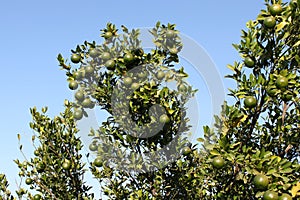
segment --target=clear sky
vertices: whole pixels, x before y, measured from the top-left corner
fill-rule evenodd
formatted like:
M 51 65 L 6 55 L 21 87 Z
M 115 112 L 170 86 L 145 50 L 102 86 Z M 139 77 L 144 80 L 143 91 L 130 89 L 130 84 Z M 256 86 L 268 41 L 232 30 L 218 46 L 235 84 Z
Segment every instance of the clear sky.
M 0 11 L 1 76 L 0 81 L 2 87 L 0 101 L 1 118 L 0 125 L 0 133 L 1 137 L 0 146 L 0 172 L 7 173 L 10 183 L 14 186 L 18 171 L 13 159 L 22 157 L 18 150 L 17 133 L 21 133 L 25 151 L 31 150 L 30 138 L 32 132 L 27 124 L 32 120 L 28 109 L 34 106 L 40 107 L 49 106 L 49 115 L 55 115 L 63 110 L 63 99 L 72 99 L 73 94 L 67 87 L 64 72 L 59 70 L 56 55 L 61 52 L 64 56 L 70 56 L 70 50 L 85 40 L 92 41 L 102 41 L 99 37 L 99 30 L 106 26 L 106 22 L 112 22 L 119 27 L 123 24 L 130 28 L 153 27 L 158 20 L 167 25 L 168 22 L 177 24 L 177 29 L 194 40 L 204 48 L 211 57 L 222 77 L 230 72 L 225 66 L 240 59 L 231 44 L 240 42 L 240 31 L 245 28 L 245 23 L 251 19 L 255 19 L 260 10 L 264 7 L 264 0 L 240 0 L 214 1 L 192 0 L 188 1 L 166 0 L 139 1 L 135 0 L 121 1 L 107 1 L 95 0 L 85 1 L 71 0 L 34 1 L 30 0 L 24 1 L 11 0 L 1 2 Z M 224 80 L 225 88 L 234 87 L 231 81 Z

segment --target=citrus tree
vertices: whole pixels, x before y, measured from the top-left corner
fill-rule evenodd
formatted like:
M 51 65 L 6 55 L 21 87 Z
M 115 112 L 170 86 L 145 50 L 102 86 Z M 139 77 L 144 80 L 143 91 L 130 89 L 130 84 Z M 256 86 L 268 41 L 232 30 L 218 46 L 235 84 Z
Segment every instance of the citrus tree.
M 300 53 L 300 1 L 294 0 L 287 2 L 265 0 L 266 8 L 260 12 L 257 19 L 247 22 L 247 29 L 243 30 L 240 43 L 233 45 L 241 55 L 241 60 L 227 66 L 234 72 L 227 76 L 236 82 L 236 89 L 229 89 L 229 96 L 233 97 L 234 104 L 224 103 L 221 114 L 215 117 L 214 127 L 203 126 L 204 136 L 198 139 L 199 145 L 194 145 L 187 140 L 190 127 L 186 104 L 196 91 L 186 80 L 187 74 L 178 64 L 180 60 L 178 54 L 183 46 L 174 24 L 163 25 L 158 22 L 150 32 L 153 37 L 155 48 L 148 50 L 142 48 L 139 30 L 129 30 L 123 25 L 119 31 L 113 24 L 108 23 L 101 33 L 103 40 L 101 44 L 86 41 L 71 51 L 70 62 L 59 53 L 58 60 L 60 65 L 66 72 L 69 90 L 74 91 L 74 101 L 65 101 L 65 111 L 59 116 L 50 119 L 46 114 L 46 107 L 40 113 L 34 108 L 30 110 L 34 121 L 29 125 L 35 132 L 32 139 L 35 146 L 34 157 L 24 161 L 14 160 L 20 169 L 19 175 L 26 186 L 21 185 L 17 192 L 18 198 L 35 199 L 95 199 L 83 177 L 87 166 L 99 183 L 100 189 L 108 199 L 247 199 L 280 200 L 299 199 L 300 183 L 299 147 L 300 139 L 300 103 L 299 99 L 300 83 L 299 79 Z M 91 129 L 89 136 L 93 141 L 89 144 L 88 163 L 82 161 L 82 142 L 79 136 L 76 122 L 89 117 L 90 110 L 99 108 L 108 114 L 107 119 L 96 129 Z M 5 175 L 0 175 L 0 199 L 16 199 L 8 189 L 8 184 Z
M 93 199 L 93 194 L 88 193 L 91 187 L 86 184 L 84 178 L 85 169 L 82 160 L 82 151 L 83 145 L 77 133 L 76 122 L 73 116 L 72 106 L 69 101 L 65 101 L 65 110 L 60 115 L 55 117 L 52 119 L 46 115 L 47 107 L 43 108 L 40 113 L 36 108 L 29 109 L 34 120 L 29 124 L 35 133 L 32 136 L 32 140 L 34 147 L 34 157 L 28 159 L 24 154 L 24 160 L 22 161 L 16 158 L 15 162 L 20 170 L 19 175 L 21 182 L 18 186 L 19 188 L 16 192 L 18 199 L 30 199 L 36 200 L 45 199 Z M 8 189 L 8 183 L 4 174 L 0 175 L 0 199 L 7 200 L 17 199 L 11 193 Z M 22 136 L 18 135 L 18 139 L 20 140 Z M 22 153 L 22 146 L 20 143 L 20 149 Z
M 90 168 L 93 174 L 102 185 L 103 192 L 112 199 L 131 199 L 174 198 L 187 196 L 187 192 L 182 186 L 178 186 L 179 177 L 184 175 L 175 169 L 169 169 L 168 165 L 176 160 L 182 152 L 186 157 L 191 151 L 191 145 L 186 139 L 189 128 L 185 105 L 196 91 L 184 80 L 188 76 L 184 71 L 183 67 L 178 67 L 179 58 L 177 54 L 183 47 L 174 24 L 162 25 L 158 22 L 150 32 L 154 39 L 155 48 L 145 52 L 141 45 L 142 41 L 139 40 L 139 29 L 130 31 L 122 25 L 122 33 L 116 29 L 115 25 L 109 23 L 102 31 L 104 42 L 100 45 L 93 42 L 85 42 L 72 51 L 71 60 L 73 66 L 67 65 L 64 58 L 59 54 L 58 59 L 62 68 L 66 70 L 70 90 L 76 90 L 74 95 L 75 101 L 73 105 L 76 119 L 80 120 L 84 117 L 88 117 L 88 110 L 96 105 L 109 114 L 107 120 L 96 130 L 92 130 L 89 135 L 94 139 L 89 146 L 93 160 Z M 167 86 L 170 81 L 175 83 L 173 88 Z M 174 194 L 178 189 L 182 190 L 179 194 Z M 169 181 L 164 181 L 169 175 Z
M 300 43 L 299 36 L 300 27 L 299 18 L 299 1 L 293 1 L 286 3 L 279 1 L 266 1 L 266 9 L 261 11 L 256 20 L 247 22 L 247 29 L 242 31 L 241 43 L 233 45 L 241 55 L 242 62 L 236 62 L 232 65 L 227 65 L 234 73 L 227 76 L 236 82 L 237 89 L 230 89 L 229 95 L 233 97 L 235 102 L 233 105 L 223 104 L 222 114 L 216 118 L 215 128 L 204 127 L 205 136 L 203 142 L 204 150 L 201 155 L 206 157 L 205 162 L 198 164 L 201 169 L 203 199 L 262 199 L 266 200 L 299 198 L 299 169 L 300 137 L 299 116 L 300 108 L 299 94 L 300 88 L 299 75 L 299 47 Z

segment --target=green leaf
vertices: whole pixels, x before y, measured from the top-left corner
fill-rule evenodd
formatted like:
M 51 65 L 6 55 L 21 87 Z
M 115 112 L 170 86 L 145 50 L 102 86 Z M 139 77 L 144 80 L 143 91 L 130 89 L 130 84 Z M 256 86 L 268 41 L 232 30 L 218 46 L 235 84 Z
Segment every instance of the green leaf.
M 291 190 L 292 197 L 297 197 L 295 196 L 300 195 L 299 192 L 300 194 L 300 182 L 298 182 L 297 185 L 293 186 Z
M 300 40 L 296 42 L 293 46 L 294 47 L 296 47 L 300 45 Z
M 205 142 L 204 141 L 204 139 L 202 138 L 197 138 L 197 141 L 201 143 Z
M 278 32 L 284 28 L 288 23 L 284 21 L 282 22 L 278 24 L 277 24 L 276 28 L 276 32 Z
M 210 154 L 214 156 L 217 156 L 221 154 L 215 149 L 214 149 L 210 151 Z

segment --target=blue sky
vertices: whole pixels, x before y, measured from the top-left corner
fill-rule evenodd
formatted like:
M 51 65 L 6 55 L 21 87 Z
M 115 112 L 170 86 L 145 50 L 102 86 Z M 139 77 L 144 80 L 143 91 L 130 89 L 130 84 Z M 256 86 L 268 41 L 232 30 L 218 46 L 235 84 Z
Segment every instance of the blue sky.
M 107 22 L 112 22 L 119 27 L 123 24 L 129 28 L 152 27 L 158 20 L 165 24 L 169 22 L 177 24 L 177 29 L 194 40 L 204 48 L 210 56 L 222 77 L 230 72 L 225 66 L 240 59 L 231 44 L 239 42 L 240 30 L 245 28 L 245 23 L 251 19 L 255 19 L 260 10 L 264 7 L 264 1 L 237 0 L 221 1 L 203 1 L 199 0 L 181 1 L 159 0 L 145 1 L 130 0 L 126 1 L 102 1 L 98 0 L 86 1 L 66 0 L 60 1 L 56 0 L 48 1 L 21 1 L 13 0 L 1 2 L 0 15 L 1 67 L 1 77 L 0 82 L 2 86 L 0 105 L 1 112 L 0 133 L 2 139 L 0 143 L 0 154 L 1 158 L 0 171 L 6 173 L 12 185 L 14 186 L 17 172 L 17 168 L 12 160 L 16 158 L 23 158 L 18 150 L 17 133 L 21 133 L 22 139 L 26 151 L 31 150 L 30 138 L 32 132 L 27 124 L 32 120 L 28 108 L 35 106 L 39 107 L 48 106 L 50 115 L 55 115 L 63 110 L 63 99 L 72 99 L 73 93 L 68 90 L 63 71 L 60 71 L 56 59 L 57 54 L 61 53 L 65 56 L 69 56 L 72 48 L 86 40 L 91 41 L 95 40 L 101 42 L 98 31 L 104 27 Z M 232 81 L 224 80 L 225 88 L 233 87 Z

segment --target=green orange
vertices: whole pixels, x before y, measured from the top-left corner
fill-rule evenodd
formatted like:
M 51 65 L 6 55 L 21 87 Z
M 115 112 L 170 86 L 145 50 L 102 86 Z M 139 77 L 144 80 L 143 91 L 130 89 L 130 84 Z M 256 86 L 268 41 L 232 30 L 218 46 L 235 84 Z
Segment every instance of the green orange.
M 273 191 L 269 191 L 271 190 L 267 191 L 266 191 L 263 196 L 263 200 L 278 200 L 278 193 L 277 193 Z
M 254 66 L 255 65 L 255 61 L 250 57 L 246 57 L 244 60 L 244 64 L 248 67 L 250 68 Z
M 89 55 L 93 58 L 97 57 L 100 53 L 99 52 L 97 49 L 93 48 L 92 47 L 89 51 Z
M 40 200 L 41 199 L 41 195 L 40 194 L 36 194 L 33 196 L 33 200 Z
M 246 97 L 244 101 L 244 106 L 247 108 L 253 108 L 257 105 L 257 101 L 255 97 L 249 96 L 250 97 Z
M 292 198 L 289 194 L 283 193 L 279 198 L 278 200 L 292 200 Z
M 212 161 L 213 168 L 214 167 L 218 169 L 223 168 L 225 164 L 225 163 L 224 159 L 220 156 L 215 157 Z
M 272 28 L 276 25 L 276 21 L 275 17 L 271 16 L 267 17 L 264 19 L 264 20 L 263 24 L 268 28 Z
M 255 176 L 253 180 L 253 182 L 254 186 L 258 189 L 263 190 L 267 188 L 269 184 L 269 180 L 267 176 L 263 174 L 259 174 Z
M 130 53 L 126 53 L 123 58 L 125 63 L 129 63 L 133 61 L 134 58 L 132 54 Z
M 273 16 L 281 14 L 281 13 L 283 10 L 282 6 L 279 4 L 274 4 L 269 7 L 269 12 L 270 10 L 271 15 L 273 15 Z
M 74 119 L 78 120 L 82 119 L 83 115 L 83 111 L 80 109 L 75 109 L 73 115 L 74 115 Z
M 282 89 L 287 87 L 288 85 L 288 78 L 287 78 L 283 76 L 279 76 L 276 81 L 275 84 L 278 89 Z
M 76 81 L 72 80 L 69 82 L 69 88 L 72 90 L 76 90 L 78 87 L 78 83 Z
M 71 161 L 66 159 L 63 163 L 62 166 L 63 169 L 66 170 L 70 170 L 71 166 Z
M 105 66 L 108 68 L 106 69 L 113 70 L 115 69 L 115 64 L 116 64 L 114 60 L 108 60 L 107 62 L 106 60 Z
M 26 184 L 29 185 L 33 183 L 33 180 L 31 178 L 27 178 L 25 181 Z
M 79 54 L 75 54 L 75 53 L 71 55 L 71 61 L 76 64 L 80 62 L 81 60 L 81 56 Z
M 93 161 L 95 162 L 93 162 L 96 167 L 101 167 L 103 164 L 102 158 L 98 157 Z

